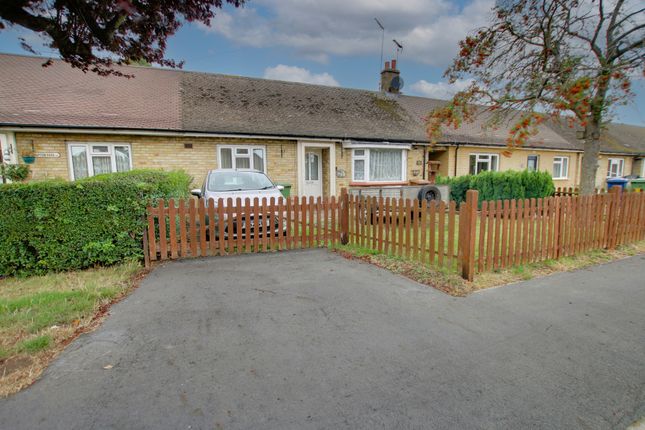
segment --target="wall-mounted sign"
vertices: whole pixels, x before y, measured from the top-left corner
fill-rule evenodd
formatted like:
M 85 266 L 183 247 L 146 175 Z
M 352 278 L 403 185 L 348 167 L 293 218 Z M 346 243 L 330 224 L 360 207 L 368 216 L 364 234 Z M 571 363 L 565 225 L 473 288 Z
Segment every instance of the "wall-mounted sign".
M 344 178 L 346 177 L 346 173 L 344 169 L 340 168 L 336 168 L 336 177 L 339 178 Z
M 38 152 L 34 155 L 38 158 L 58 158 L 60 157 L 60 153 L 56 152 Z

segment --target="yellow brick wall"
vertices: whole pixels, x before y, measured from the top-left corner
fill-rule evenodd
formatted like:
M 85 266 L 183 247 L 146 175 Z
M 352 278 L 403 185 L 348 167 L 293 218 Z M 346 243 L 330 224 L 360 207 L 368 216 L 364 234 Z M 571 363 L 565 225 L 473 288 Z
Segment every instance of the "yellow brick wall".
M 427 148 L 423 146 L 413 146 L 407 153 L 407 174 L 406 179 L 408 180 L 423 179 L 424 168 L 423 158 L 424 160 L 424 152 Z M 416 175 L 413 173 L 417 173 Z
M 336 144 L 335 153 L 336 151 L 336 172 L 344 172 L 345 177 L 339 177 L 337 173 L 336 178 L 336 189 L 338 195 L 340 192 L 343 187 L 348 188 L 351 181 L 352 175 L 351 163 L 352 153 L 351 149 L 343 149 L 341 144 Z
M 61 178 L 70 179 L 67 151 L 67 142 L 116 142 L 130 144 L 132 151 L 133 168 L 158 168 L 167 170 L 182 169 L 193 177 L 195 186 L 201 185 L 207 171 L 218 167 L 217 144 L 256 145 L 265 146 L 267 153 L 267 174 L 277 183 L 292 184 L 292 195 L 298 195 L 297 178 L 296 141 L 278 141 L 258 139 L 217 138 L 203 137 L 172 137 L 113 135 L 96 135 L 41 133 L 16 133 L 16 141 L 19 155 L 32 151 L 37 152 L 55 152 L 61 155 L 57 158 L 37 158 L 35 163 L 31 165 L 32 179 Z M 459 149 L 451 147 L 444 151 L 437 150 L 430 154 L 430 159 L 441 160 L 440 175 L 453 177 L 456 169 L 457 176 L 469 174 L 469 155 L 476 153 L 494 153 L 500 155 L 500 170 L 525 170 L 528 155 L 539 154 L 539 169 L 552 173 L 554 156 L 569 156 L 569 174 L 567 180 L 554 180 L 556 187 L 578 186 L 579 182 L 581 155 L 573 152 L 539 151 L 520 149 L 513 151 L 510 157 L 502 156 L 503 148 L 490 148 L 460 145 Z M 350 186 L 352 171 L 352 152 L 338 143 L 336 147 L 336 172 L 345 172 L 345 177 L 336 176 L 336 192 L 340 193 L 341 188 Z M 425 168 L 422 164 L 424 147 L 415 145 L 407 154 L 407 179 L 421 179 Z M 625 158 L 624 174 L 639 173 L 639 161 L 633 166 L 633 157 L 601 155 L 597 177 L 597 186 L 604 186 L 610 157 Z M 328 193 L 329 187 L 328 149 L 323 154 L 324 190 Z M 187 143 L 193 144 L 191 150 L 183 146 Z M 417 176 L 412 175 L 415 170 L 419 171 Z
M 462 146 L 458 148 L 457 158 L 457 176 L 469 174 L 470 159 L 470 155 L 479 153 L 484 154 L 499 154 L 499 170 L 526 170 L 528 155 L 539 155 L 538 167 L 540 171 L 546 171 L 552 174 L 554 157 L 562 156 L 569 157 L 569 170 L 567 179 L 554 179 L 554 185 L 557 187 L 573 187 L 578 183 L 579 173 L 579 154 L 574 152 L 565 152 L 530 150 L 519 149 L 512 151 L 511 157 L 505 157 L 502 153 L 505 149 L 490 148 L 469 146 Z
M 292 184 L 292 192 L 297 192 L 296 169 L 296 141 L 275 141 L 255 139 L 213 138 L 189 137 L 172 137 L 113 135 L 50 134 L 40 133 L 16 133 L 18 153 L 23 154 L 32 150 L 36 152 L 56 152 L 60 154 L 60 158 L 39 158 L 31 165 L 32 179 L 61 178 L 70 180 L 70 170 L 68 164 L 67 143 L 76 142 L 96 142 L 125 143 L 131 146 L 133 168 L 154 168 L 168 170 L 182 169 L 194 178 L 193 186 L 200 186 L 208 170 L 218 168 L 217 144 L 260 145 L 266 147 L 267 155 L 267 173 L 275 182 Z M 183 147 L 187 143 L 193 144 L 191 149 Z
M 639 174 L 639 170 L 635 171 L 633 169 L 634 162 L 633 157 L 629 156 L 619 155 L 612 155 L 600 154 L 598 164 L 598 169 L 596 173 L 596 187 L 601 188 L 606 188 L 606 181 L 609 168 L 609 158 L 624 159 L 624 164 L 623 175 Z M 636 167 L 638 168 L 638 164 Z

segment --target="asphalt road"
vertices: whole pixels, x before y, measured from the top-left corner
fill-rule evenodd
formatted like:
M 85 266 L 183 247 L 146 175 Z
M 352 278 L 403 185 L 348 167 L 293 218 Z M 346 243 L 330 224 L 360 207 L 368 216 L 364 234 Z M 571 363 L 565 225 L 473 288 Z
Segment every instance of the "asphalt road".
M 624 428 L 645 414 L 645 258 L 641 256 L 577 272 L 566 273 L 474 294 L 467 298 L 454 298 L 363 263 L 352 262 L 323 250 L 279 254 L 223 257 L 175 262 L 156 269 L 131 296 L 113 308 L 111 315 L 96 332 L 80 337 L 52 365 L 34 386 L 0 402 L 0 428 L 5 429 L 384 429 L 402 428 L 587 429 Z

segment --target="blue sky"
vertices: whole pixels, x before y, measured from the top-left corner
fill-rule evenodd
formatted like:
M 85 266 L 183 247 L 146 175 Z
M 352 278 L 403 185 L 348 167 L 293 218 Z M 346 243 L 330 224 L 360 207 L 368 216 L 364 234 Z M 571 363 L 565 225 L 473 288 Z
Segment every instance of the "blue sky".
M 442 73 L 456 52 L 457 42 L 471 30 L 485 23 L 493 0 L 408 0 L 401 2 L 386 0 L 250 0 L 244 9 L 226 8 L 218 13 L 210 27 L 194 24 L 185 25 L 169 42 L 167 57 L 185 61 L 184 69 L 189 70 L 298 81 L 376 90 L 378 86 L 380 63 L 380 30 L 374 20 L 376 16 L 386 27 L 384 50 L 385 61 L 395 56 L 394 38 L 404 43 L 404 49 L 399 58 L 399 68 L 405 81 L 404 93 L 445 99 L 466 82 L 449 85 L 442 79 Z M 645 81 L 641 79 L 635 82 L 636 97 L 630 105 L 617 108 L 615 120 L 645 126 Z M 0 52 L 25 53 L 17 39 L 21 35 L 38 47 L 37 37 L 18 29 L 0 31 Z M 40 49 L 41 55 L 51 55 L 47 49 Z

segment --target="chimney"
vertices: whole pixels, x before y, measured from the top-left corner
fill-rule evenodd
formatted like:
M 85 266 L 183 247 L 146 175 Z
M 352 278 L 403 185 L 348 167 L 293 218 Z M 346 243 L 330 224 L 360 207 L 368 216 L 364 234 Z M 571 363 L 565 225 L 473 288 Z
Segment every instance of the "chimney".
M 386 61 L 383 71 L 381 73 L 381 79 L 380 88 L 382 92 L 386 92 L 396 94 L 400 93 L 400 80 L 397 80 L 398 85 L 392 85 L 392 82 L 395 77 L 399 77 L 400 73 L 396 68 L 397 64 L 397 61 L 393 59 L 390 64 L 390 61 Z

